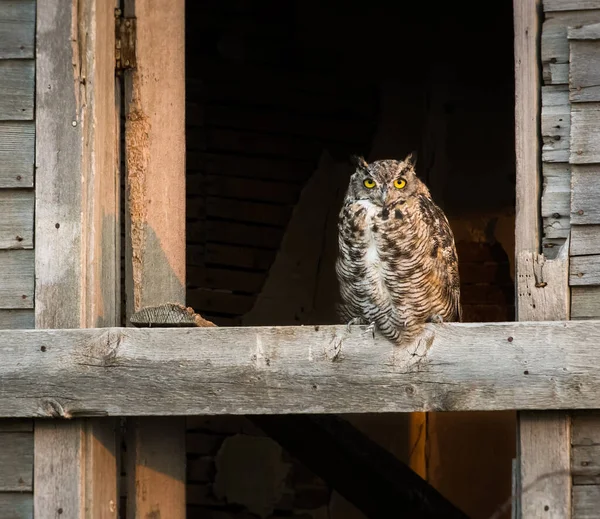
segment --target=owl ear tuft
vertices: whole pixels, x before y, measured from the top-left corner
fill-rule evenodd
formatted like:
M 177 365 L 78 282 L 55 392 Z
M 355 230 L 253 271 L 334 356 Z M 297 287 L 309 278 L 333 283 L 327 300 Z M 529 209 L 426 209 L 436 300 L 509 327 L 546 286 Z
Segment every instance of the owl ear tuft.
M 414 168 L 416 164 L 417 160 L 417 150 L 410 152 L 405 159 L 405 163 L 409 165 Z
M 353 166 L 357 168 L 364 169 L 368 168 L 368 164 L 362 156 L 358 155 L 351 155 L 350 157 L 350 161 Z

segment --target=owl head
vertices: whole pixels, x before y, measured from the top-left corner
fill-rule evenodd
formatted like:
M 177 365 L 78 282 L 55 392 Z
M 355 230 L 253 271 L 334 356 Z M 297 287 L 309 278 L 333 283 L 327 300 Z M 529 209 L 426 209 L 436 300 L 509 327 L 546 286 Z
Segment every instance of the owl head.
M 406 202 L 409 198 L 419 194 L 428 194 L 428 190 L 421 180 L 417 177 L 415 169 L 416 155 L 413 151 L 403 160 L 379 160 L 368 164 L 363 157 L 357 156 L 351 157 L 355 169 L 350 179 L 348 196 L 356 200 L 366 200 L 378 206 L 387 207 Z

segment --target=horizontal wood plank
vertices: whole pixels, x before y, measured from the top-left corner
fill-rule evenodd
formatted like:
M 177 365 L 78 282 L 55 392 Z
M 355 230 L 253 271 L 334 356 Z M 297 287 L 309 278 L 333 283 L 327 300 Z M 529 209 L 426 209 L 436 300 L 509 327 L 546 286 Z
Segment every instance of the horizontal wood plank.
M 600 164 L 594 165 L 571 165 L 571 223 L 575 225 L 579 225 L 600 224 Z
M 569 161 L 572 164 L 587 164 L 600 162 L 600 103 L 574 103 L 571 107 L 571 147 Z
M 570 75 L 569 86 L 570 90 L 569 97 L 571 102 L 600 102 L 600 39 L 595 40 L 570 40 Z M 600 28 L 600 24 L 594 27 Z
M 600 23 L 590 23 L 592 24 L 581 25 L 573 27 L 568 27 L 568 38 L 574 40 L 596 40 L 600 39 Z
M 35 17 L 35 0 L 4 0 L 0 2 L 0 59 L 10 59 L 17 58 L 21 59 L 34 57 Z
M 571 235 L 570 254 L 573 256 L 597 254 L 600 254 L 600 225 L 574 225 L 571 230 Z
M 33 238 L 34 208 L 35 202 L 33 190 L 0 190 L 0 249 L 29 249 L 33 248 Z
M 365 327 L 327 326 L 163 329 L 153 328 L 0 331 L 0 374 L 4 383 L 0 389 L 0 415 L 4 417 L 130 415 L 340 413 L 527 409 L 588 409 L 600 407 L 600 348 L 600 321 L 570 321 L 562 322 L 537 322 L 427 325 L 417 345 L 400 349 L 378 335 L 374 339 Z
M 0 271 L 2 274 L 2 283 L 0 283 L 0 309 L 22 309 L 33 308 L 34 282 L 34 250 L 0 250 Z
M 600 9 L 600 0 L 544 0 L 543 5 L 544 12 L 559 11 L 577 10 L 596 9 Z
M 600 445 L 600 430 L 597 426 L 600 418 L 600 411 L 595 410 L 593 411 L 580 411 L 572 413 L 572 433 L 571 442 L 573 446 L 583 445 L 582 446 Z
M 30 419 L 0 419 L 0 432 L 33 432 L 33 421 Z
M 571 462 L 571 470 L 574 478 L 577 484 L 595 484 L 600 483 L 600 445 L 594 445 L 586 446 L 581 445 L 572 447 Z
M 10 310 L 0 309 L 0 329 L 31 329 L 35 327 L 35 317 L 33 309 Z
M 597 286 L 571 287 L 571 319 L 596 319 L 599 314 L 600 316 L 600 287 Z
M 567 85 L 569 82 L 569 64 L 565 63 L 543 63 L 543 79 L 545 85 Z
M 570 265 L 570 272 L 569 285 L 574 286 L 600 285 L 600 255 L 588 255 L 586 256 L 575 256 L 571 258 Z
M 2 94 L 0 97 L 0 121 L 5 120 L 33 120 L 34 95 L 34 84 L 35 60 L 0 60 L 0 91 Z
M 4 519 L 33 519 L 33 493 L 0 493 L 0 516 Z
M 29 432 L 8 432 L 0 433 L 0 492 L 13 491 L 32 491 L 33 464 L 33 433 Z
M 542 204 L 541 211 L 542 217 L 551 217 L 556 218 L 565 217 L 570 218 L 571 176 L 569 164 L 560 163 L 552 164 L 543 163 L 542 167 L 543 177 Z
M 35 127 L 33 122 L 25 121 L 20 122 L 0 122 L 0 188 L 33 187 L 35 132 Z
M 552 216 L 543 218 L 543 234 L 546 239 L 565 239 L 569 234 L 571 228 L 570 223 L 570 219 L 567 217 L 557 217 Z
M 572 497 L 573 501 L 573 510 L 574 512 L 573 519 L 598 519 L 598 510 L 600 506 L 600 486 L 592 485 L 574 485 Z

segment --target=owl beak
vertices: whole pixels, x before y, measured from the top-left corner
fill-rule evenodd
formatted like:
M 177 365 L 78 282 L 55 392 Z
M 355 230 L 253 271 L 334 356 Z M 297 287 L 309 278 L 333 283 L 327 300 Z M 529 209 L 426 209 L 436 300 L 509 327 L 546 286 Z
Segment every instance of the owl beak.
M 381 201 L 384 206 L 386 205 L 387 197 L 387 188 L 382 188 L 380 194 Z

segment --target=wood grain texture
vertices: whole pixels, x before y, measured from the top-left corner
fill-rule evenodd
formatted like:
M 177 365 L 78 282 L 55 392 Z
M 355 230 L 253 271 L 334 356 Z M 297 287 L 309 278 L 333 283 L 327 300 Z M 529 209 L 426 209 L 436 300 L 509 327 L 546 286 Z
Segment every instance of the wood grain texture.
M 571 102 L 600 102 L 600 34 L 599 39 L 575 40 L 570 40 L 570 55 L 569 98 Z M 593 26 L 600 33 L 600 23 Z M 569 38 L 571 35 L 571 31 L 569 31 Z
M 542 87 L 542 102 L 541 125 L 542 139 L 543 143 L 542 148 L 542 160 L 545 162 L 567 162 L 570 137 L 570 114 L 569 93 L 568 86 L 564 85 L 557 86 L 546 86 Z
M 572 319 L 597 319 L 600 314 L 600 287 L 594 286 L 587 286 L 585 287 L 572 287 L 571 291 L 572 297 L 571 309 Z
M 600 39 L 600 23 L 590 23 L 592 24 L 580 25 L 573 27 L 568 27 L 568 38 L 574 40 L 596 40 Z
M 4 310 L 0 310 L 0 329 L 30 329 L 35 327 L 35 315 L 33 309 L 11 310 L 2 309 Z
M 54 328 L 116 325 L 119 314 L 116 277 L 118 270 L 118 175 L 116 155 L 118 143 L 116 135 L 117 116 L 114 83 L 114 3 L 94 1 L 80 3 L 49 0 L 38 4 L 37 15 L 36 77 L 36 162 L 37 166 L 35 239 L 36 243 L 36 323 L 38 327 Z M 34 462 L 35 519 L 76 518 L 115 519 L 117 515 L 117 473 L 114 424 L 107 421 L 36 421 Z
M 582 256 L 572 257 L 570 263 L 570 277 L 569 282 L 571 286 L 600 285 L 600 255 L 589 255 L 587 256 Z
M 596 254 L 600 254 L 600 225 L 575 225 L 571 231 L 571 248 L 570 252 L 571 256 L 587 255 Z
M 33 248 L 34 208 L 35 203 L 33 190 L 0 190 L 0 249 L 29 249 Z
M 31 519 L 33 516 L 33 495 L 30 493 L 0 493 L 0 517 L 8 519 Z
M 35 16 L 35 0 L 3 0 L 0 4 L 0 59 L 15 59 L 34 58 Z
M 573 103 L 571 106 L 571 146 L 569 160 L 570 164 L 588 164 L 600 162 L 600 103 Z
M 600 224 L 600 164 L 592 165 L 571 165 L 571 223 L 575 225 L 581 225 Z
M 33 434 L 30 432 L 0 432 L 0 492 L 17 492 L 32 491 L 33 459 Z
M 0 272 L 2 272 L 2 282 L 0 285 L 0 309 L 26 309 L 33 308 L 34 300 L 34 252 L 31 250 L 4 250 L 0 252 Z
M 596 411 L 578 411 L 573 413 L 572 420 L 572 433 L 571 442 L 573 446 L 585 446 L 600 445 L 600 428 L 596 427 L 600 418 L 600 411 L 594 410 Z
M 0 419 L 0 433 L 5 432 L 33 432 L 33 421 L 30 419 Z
M 35 126 L 33 122 L 0 122 L 0 188 L 4 188 L 33 187 L 34 159 L 35 135 Z
M 127 298 L 126 318 L 143 307 L 171 303 L 186 303 L 186 216 L 185 44 L 185 0 L 160 0 L 149 3 L 125 0 L 123 14 L 137 18 L 136 48 L 137 67 L 125 76 L 125 155 L 127 179 L 125 270 Z M 185 421 L 179 418 L 168 420 L 156 418 L 128 421 L 128 491 L 128 518 L 143 519 L 155 514 L 173 519 L 184 519 L 186 511 L 185 486 Z M 170 34 L 168 39 L 156 39 L 158 33 Z
M 0 91 L 3 93 L 0 97 L 0 121 L 15 120 L 33 120 L 34 95 L 34 86 L 35 64 L 34 60 L 0 60 Z
M 540 152 L 538 128 L 540 116 L 540 88 L 539 51 L 540 20 L 538 14 L 541 7 L 541 0 L 530 0 L 526 1 L 514 0 L 514 35 L 515 75 L 515 129 L 517 190 L 516 213 L 516 237 L 515 246 L 518 251 L 537 251 L 540 243 L 540 236 L 538 208 L 540 195 L 539 174 L 539 156 Z
M 600 0 L 544 0 L 543 5 L 544 12 L 558 11 L 579 10 L 596 9 L 600 9 Z
M 577 485 L 573 487 L 573 519 L 596 519 L 598 516 L 598 505 L 600 502 L 600 486 L 592 485 Z
M 563 68 L 562 76 L 566 79 L 560 82 L 568 84 L 569 55 L 570 56 L 569 48 L 568 33 L 569 27 L 574 27 L 597 23 L 600 18 L 600 10 L 578 10 L 574 11 L 550 12 L 545 13 L 545 19 L 542 27 L 541 42 L 541 57 L 545 72 L 550 66 L 561 67 Z
M 109 414 L 119 416 L 201 414 L 404 412 L 436 410 L 585 409 L 598 407 L 600 351 L 594 345 L 600 334 L 599 321 L 479 324 L 466 323 L 427 326 L 425 335 L 414 349 L 398 349 L 380 337 L 371 338 L 365 327 L 353 327 L 349 333 L 346 326 L 221 328 L 161 329 L 150 328 L 0 331 L 0 352 L 3 358 L 0 415 L 7 417 L 56 416 Z
M 543 179 L 542 200 L 541 213 L 542 217 L 566 218 L 570 218 L 571 178 L 571 174 L 569 164 L 562 163 L 552 164 L 545 163 L 542 165 Z

